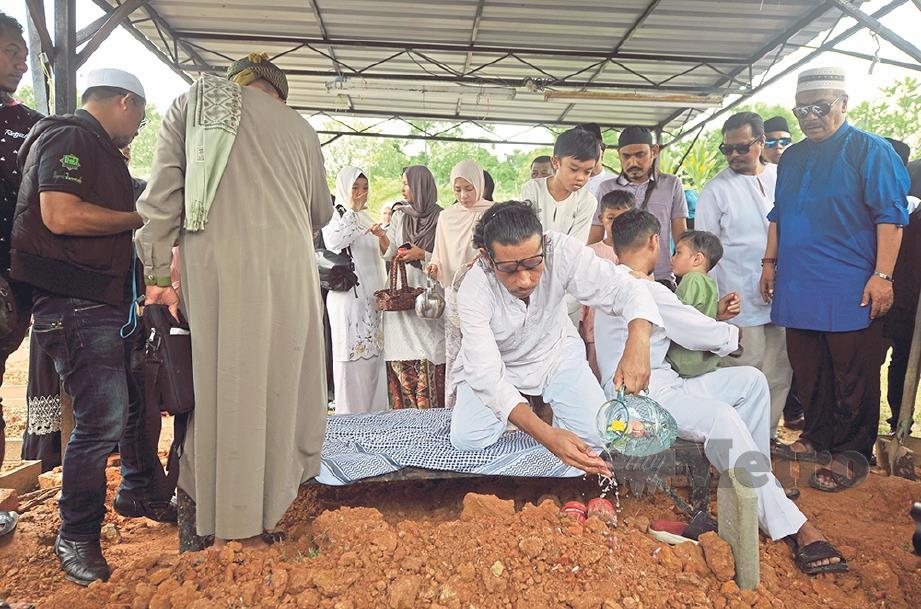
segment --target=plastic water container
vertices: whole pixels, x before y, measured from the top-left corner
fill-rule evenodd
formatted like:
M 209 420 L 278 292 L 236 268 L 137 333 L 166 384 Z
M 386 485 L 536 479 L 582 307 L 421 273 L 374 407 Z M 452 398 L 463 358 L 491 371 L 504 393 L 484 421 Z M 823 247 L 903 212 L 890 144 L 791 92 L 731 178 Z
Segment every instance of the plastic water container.
M 599 410 L 596 418 L 597 426 L 605 447 L 608 451 L 634 457 L 640 457 L 652 455 L 670 448 L 677 437 L 677 425 L 671 414 L 651 398 L 639 395 L 625 395 L 622 388 L 617 396 L 603 405 Z

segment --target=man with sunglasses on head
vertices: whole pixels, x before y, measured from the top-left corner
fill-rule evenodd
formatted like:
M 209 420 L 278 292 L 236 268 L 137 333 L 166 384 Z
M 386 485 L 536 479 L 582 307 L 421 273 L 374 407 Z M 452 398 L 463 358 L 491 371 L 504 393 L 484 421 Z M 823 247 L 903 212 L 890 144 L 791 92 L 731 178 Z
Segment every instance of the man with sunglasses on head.
M 463 338 L 453 374 L 458 398 L 452 413 L 451 440 L 456 450 L 478 451 L 493 445 L 506 430 L 522 429 L 566 464 L 583 472 L 610 475 L 609 466 L 597 455 L 603 446 L 594 420 L 605 399 L 604 393 L 586 361 L 584 345 L 567 317 L 566 296 L 626 320 L 629 333 L 612 384 L 633 393 L 646 389 L 650 374 L 650 336 L 653 323 L 661 326 L 662 320 L 649 293 L 625 271 L 600 258 L 579 240 L 555 231 L 544 231 L 536 212 L 529 202 L 507 201 L 487 210 L 475 228 L 474 245 L 482 252 L 477 264 L 467 273 L 458 293 L 458 311 Z M 553 408 L 553 427 L 539 418 L 530 407 L 528 397 L 539 397 Z
M 700 195 L 697 206 L 696 228 L 716 234 L 723 246 L 723 256 L 709 274 L 716 280 L 721 298 L 732 292 L 741 294 L 741 311 L 732 323 L 745 329 L 745 350 L 739 358 L 723 358 L 722 366 L 752 366 L 761 370 L 767 378 L 770 391 L 770 438 L 776 438 L 777 426 L 789 391 L 792 374 L 787 355 L 784 329 L 771 323 L 771 305 L 761 298 L 759 288 L 761 261 L 766 246 L 768 230 L 767 214 L 772 209 L 777 175 L 777 165 L 761 163 L 765 148 L 766 124 L 757 113 L 741 112 L 730 117 L 722 127 L 723 141 L 719 148 L 729 166 L 707 183 Z
M 892 276 L 902 237 L 902 227 L 908 223 L 906 198 L 910 184 L 907 171 L 893 148 L 884 139 L 851 126 L 845 119 L 848 103 L 844 71 L 838 68 L 816 68 L 799 73 L 794 113 L 807 139 L 786 149 L 778 176 L 760 285 L 764 302 L 772 302 L 771 322 L 786 328 L 787 349 L 805 416 L 805 428 L 799 440 L 789 448 L 798 459 L 824 461 L 826 452 L 834 458 L 812 475 L 809 485 L 832 493 L 855 485 L 865 473 L 877 435 L 879 414 L 882 320 L 893 303 Z
M 109 578 L 110 569 L 100 549 L 100 530 L 106 510 L 106 461 L 123 434 L 128 414 L 130 397 L 126 363 L 128 344 L 122 337 L 137 290 L 131 232 L 143 224 L 135 208 L 132 181 L 120 148 L 130 144 L 145 118 L 145 90 L 137 77 L 119 69 L 102 69 L 89 72 L 82 107 L 72 115 L 46 117 L 34 125 L 20 151 L 18 162 L 22 179 L 12 230 L 12 278 L 30 285 L 33 291 L 33 335 L 39 348 L 52 359 L 72 400 L 75 423 L 63 460 L 63 483 L 60 501 L 61 525 L 54 547 L 67 579 L 82 585 Z M 123 462 L 124 476 L 135 473 Z
M 762 160 L 766 162 L 774 165 L 778 164 L 783 153 L 792 143 L 792 138 L 787 120 L 781 116 L 775 116 L 764 121 L 764 135 L 765 139 Z

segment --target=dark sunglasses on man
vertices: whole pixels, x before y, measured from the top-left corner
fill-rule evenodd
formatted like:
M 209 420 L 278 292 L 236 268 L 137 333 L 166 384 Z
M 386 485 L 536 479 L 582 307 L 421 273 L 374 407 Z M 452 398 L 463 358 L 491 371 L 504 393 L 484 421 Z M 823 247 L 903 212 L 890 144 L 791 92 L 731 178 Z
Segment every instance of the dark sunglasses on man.
M 543 263 L 546 253 L 546 248 L 545 246 L 540 254 L 523 259 L 497 262 L 493 257 L 491 253 L 487 254 L 494 268 L 500 272 L 509 274 L 517 272 L 521 268 L 529 271 L 535 269 Z
M 778 146 L 778 145 L 786 147 L 792 143 L 792 139 L 788 137 L 781 138 L 765 139 L 765 146 L 768 148 L 774 148 Z
M 761 138 L 756 138 L 746 144 L 738 144 L 734 145 L 723 143 L 720 144 L 719 149 L 722 154 L 729 156 L 734 151 L 741 155 L 747 154 L 750 150 L 752 145 L 753 145 Z
M 817 118 L 821 118 L 829 114 L 834 104 L 841 100 L 844 96 L 840 96 L 829 102 L 821 102 L 814 104 L 810 104 L 792 107 L 793 114 L 799 119 L 806 118 L 810 113 L 814 114 Z

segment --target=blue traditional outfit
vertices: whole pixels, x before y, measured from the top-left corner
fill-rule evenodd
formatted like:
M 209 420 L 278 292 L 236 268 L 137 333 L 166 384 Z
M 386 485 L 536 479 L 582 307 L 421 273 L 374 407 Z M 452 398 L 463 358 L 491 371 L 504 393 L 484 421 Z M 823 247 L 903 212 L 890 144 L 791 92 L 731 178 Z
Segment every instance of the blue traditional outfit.
M 869 458 L 877 434 L 880 396 L 879 371 L 883 357 L 880 320 L 870 320 L 870 306 L 860 307 L 864 287 L 877 268 L 877 224 L 905 225 L 908 221 L 906 198 L 909 182 L 906 170 L 891 146 L 882 138 L 844 123 L 830 138 L 819 143 L 804 139 L 787 150 L 779 163 L 774 206 L 767 218 L 777 224 L 778 238 L 776 281 L 771 317 L 773 323 L 787 328 L 788 353 L 807 422 L 801 438 L 818 451 L 842 452 L 857 451 Z

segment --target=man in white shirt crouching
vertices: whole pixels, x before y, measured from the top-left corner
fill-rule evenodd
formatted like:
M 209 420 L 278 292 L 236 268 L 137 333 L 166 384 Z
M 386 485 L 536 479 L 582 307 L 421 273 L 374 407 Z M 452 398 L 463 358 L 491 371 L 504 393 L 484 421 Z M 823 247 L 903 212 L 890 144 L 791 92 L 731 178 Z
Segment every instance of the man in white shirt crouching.
M 659 222 L 650 212 L 634 209 L 618 217 L 612 225 L 612 240 L 623 270 L 633 274 L 635 283 L 645 287 L 654 300 L 663 322 L 653 329 L 650 341 L 651 365 L 649 395 L 673 415 L 677 423 L 679 437 L 703 443 L 708 460 L 721 472 L 735 467 L 749 471 L 758 500 L 758 519 L 762 530 L 775 541 L 789 537 L 794 546 L 797 565 L 807 574 L 848 570 L 844 558 L 806 518 L 788 497 L 771 472 L 769 452 L 770 398 L 767 381 L 760 371 L 751 367 L 722 368 L 693 378 L 680 378 L 665 359 L 671 340 L 690 350 L 709 351 L 725 356 L 738 350 L 740 331 L 738 327 L 711 318 L 684 304 L 667 288 L 645 277 L 653 272 L 659 253 Z M 598 363 L 603 378 L 613 370 L 619 358 L 626 330 L 621 319 L 599 311 L 595 316 L 595 334 Z M 729 310 L 734 294 L 720 300 L 718 318 L 728 319 L 738 312 Z M 605 382 L 605 392 L 611 398 L 616 391 L 612 383 Z
M 545 233 L 536 212 L 528 202 L 511 201 L 494 205 L 483 215 L 474 232 L 474 246 L 481 250 L 481 258 L 466 275 L 458 291 L 458 312 L 463 338 L 454 371 L 458 399 L 452 413 L 451 440 L 456 450 L 477 451 L 493 445 L 506 430 L 517 428 L 530 435 L 567 464 L 589 473 L 610 474 L 607 464 L 597 455 L 602 446 L 594 419 L 606 399 L 586 360 L 584 345 L 567 317 L 566 295 L 622 320 L 626 331 L 621 357 L 612 370 L 611 383 L 632 393 L 646 388 L 649 378 L 649 340 L 652 324 L 662 324 L 650 294 L 627 273 L 595 255 L 583 242 L 552 230 Z M 525 396 L 541 396 L 554 410 L 553 428 L 533 413 Z

